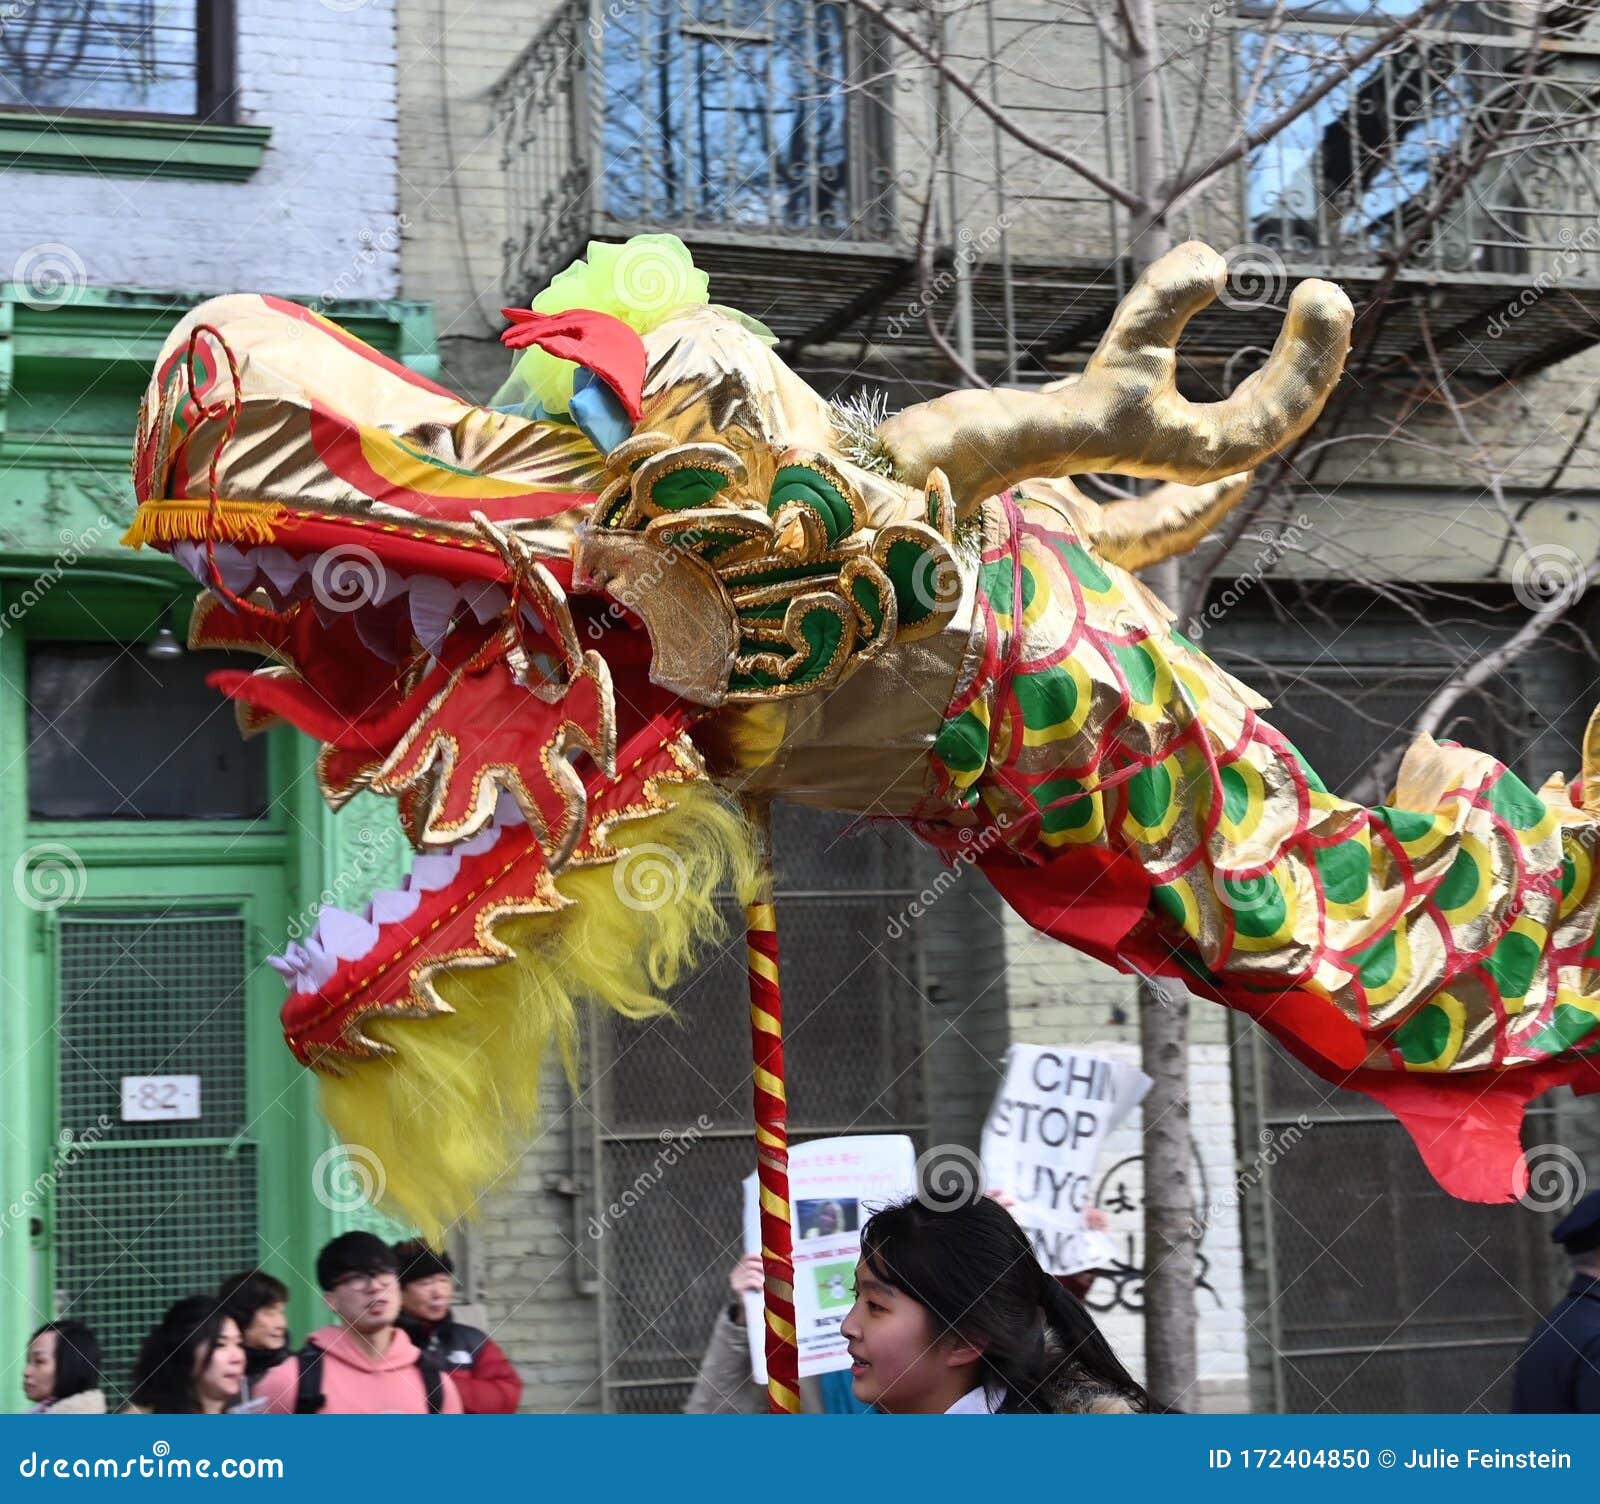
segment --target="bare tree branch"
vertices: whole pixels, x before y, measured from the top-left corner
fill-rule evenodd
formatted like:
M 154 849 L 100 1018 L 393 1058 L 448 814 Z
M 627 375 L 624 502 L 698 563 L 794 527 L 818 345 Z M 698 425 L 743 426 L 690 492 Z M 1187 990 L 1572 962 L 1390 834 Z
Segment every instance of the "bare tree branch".
M 923 39 L 891 17 L 887 9 L 873 0 L 849 0 L 852 4 L 870 16 L 891 35 L 932 66 L 960 93 L 1009 135 L 1041 156 L 1071 170 L 1134 213 L 1144 212 L 1145 201 L 1136 193 L 1102 173 L 1078 155 L 1043 140 L 1015 122 L 963 76 L 950 67 L 947 61 Z
M 1401 20 L 1347 57 L 1331 62 L 1327 76 L 1272 119 L 1255 128 L 1241 131 L 1205 165 L 1163 187 L 1157 196 L 1161 201 L 1161 213 L 1173 214 L 1195 190 L 1258 147 L 1280 136 L 1288 127 L 1311 110 L 1357 70 L 1387 50 L 1452 0 L 1425 0 L 1417 11 Z

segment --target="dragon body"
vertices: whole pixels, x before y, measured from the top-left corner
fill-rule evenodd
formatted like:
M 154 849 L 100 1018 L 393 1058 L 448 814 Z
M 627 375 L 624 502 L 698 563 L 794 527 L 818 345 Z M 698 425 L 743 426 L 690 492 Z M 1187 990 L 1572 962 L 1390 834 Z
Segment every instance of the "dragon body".
M 393 1203 L 427 1231 L 465 1210 L 514 1154 L 534 1110 L 540 1055 L 573 1052 L 585 1000 L 640 1017 L 654 1011 L 716 924 L 716 885 L 752 888 L 750 835 L 731 796 L 787 799 L 904 822 L 939 849 L 971 858 L 1029 923 L 1123 969 L 1166 977 L 1251 1015 L 1330 1083 L 1366 1091 L 1397 1112 L 1447 1191 L 1488 1201 L 1518 1194 L 1522 1107 L 1550 1085 L 1600 1088 L 1598 814 L 1557 776 L 1536 793 L 1486 755 L 1419 737 L 1383 807 L 1341 800 L 1265 718 L 1266 703 L 1186 640 L 1134 572 L 1193 545 L 1243 496 L 1251 468 L 1308 428 L 1341 372 L 1351 309 L 1327 283 L 1299 287 L 1269 362 L 1223 403 L 1189 404 L 1175 390 L 1177 337 L 1220 286 L 1221 258 L 1188 244 L 1157 263 L 1128 297 L 1082 376 L 1037 392 L 956 392 L 854 434 L 744 320 L 694 299 L 630 323 L 619 305 L 515 313 L 512 342 L 576 364 L 570 413 L 478 407 L 388 361 L 313 313 L 277 299 L 237 295 L 200 306 L 168 339 L 140 414 L 131 543 L 168 549 L 202 581 L 191 643 L 259 650 L 263 669 L 214 675 L 250 735 L 282 719 L 319 740 L 318 779 L 336 808 L 362 789 L 390 797 L 419 856 L 405 885 L 356 914 L 325 910 L 316 933 L 281 957 L 288 1045 L 319 1074 L 335 1128 L 383 1156 Z M 1069 481 L 1093 470 L 1163 481 L 1145 498 L 1098 506 Z

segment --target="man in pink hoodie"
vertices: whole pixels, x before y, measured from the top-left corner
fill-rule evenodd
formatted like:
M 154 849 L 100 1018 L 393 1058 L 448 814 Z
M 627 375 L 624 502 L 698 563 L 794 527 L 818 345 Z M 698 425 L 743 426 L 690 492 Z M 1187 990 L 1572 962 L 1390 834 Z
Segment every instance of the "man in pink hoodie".
M 338 1323 L 312 1332 L 305 1348 L 263 1375 L 255 1391 L 269 1413 L 392 1414 L 462 1413 L 461 1399 L 450 1377 L 425 1358 L 408 1335 L 396 1325 L 401 1303 L 397 1258 L 392 1248 L 375 1234 L 349 1231 L 325 1245 L 317 1259 L 317 1280 Z

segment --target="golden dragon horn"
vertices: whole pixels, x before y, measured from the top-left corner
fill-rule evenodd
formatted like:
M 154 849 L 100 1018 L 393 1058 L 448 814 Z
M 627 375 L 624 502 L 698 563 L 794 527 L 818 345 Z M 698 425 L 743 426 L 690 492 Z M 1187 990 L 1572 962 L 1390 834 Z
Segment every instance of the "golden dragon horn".
M 1192 403 L 1177 392 L 1177 342 L 1189 320 L 1218 296 L 1226 282 L 1224 258 L 1200 242 L 1187 242 L 1155 261 L 1125 298 L 1082 374 L 1039 390 L 958 391 L 911 407 L 883 422 L 876 434 L 901 479 L 920 485 L 936 466 L 948 477 L 960 515 L 1003 488 L 1030 478 L 1102 472 L 1199 485 L 1248 471 L 1306 431 L 1318 416 L 1343 369 L 1353 318 L 1351 303 L 1338 286 L 1310 279 L 1296 287 L 1274 349 L 1265 364 L 1222 401 Z

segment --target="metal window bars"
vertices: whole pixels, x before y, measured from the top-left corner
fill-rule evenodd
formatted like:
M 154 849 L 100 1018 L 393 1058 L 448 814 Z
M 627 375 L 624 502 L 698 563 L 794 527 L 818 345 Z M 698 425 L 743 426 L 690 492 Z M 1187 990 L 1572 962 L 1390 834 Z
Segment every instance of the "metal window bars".
M 233 0 L 34 0 L 9 7 L 0 30 L 0 109 L 40 110 L 55 114 L 134 114 L 226 123 L 233 119 L 235 30 Z
M 1247 221 L 1253 242 L 1276 249 L 1286 261 L 1337 268 L 1382 266 L 1395 257 L 1408 267 L 1470 280 L 1478 276 L 1595 278 L 1597 263 L 1578 252 L 1600 248 L 1600 57 L 1569 50 L 1530 50 L 1511 34 L 1446 35 L 1421 31 L 1406 37 L 1339 84 L 1313 109 L 1251 155 L 1246 179 Z M 1348 29 L 1302 24 L 1289 38 L 1279 32 L 1250 123 L 1268 121 L 1320 78 L 1332 54 L 1349 48 Z M 1253 73 L 1268 42 L 1266 33 L 1242 23 L 1237 39 L 1242 74 Z
M 892 224 L 886 114 L 880 96 L 883 44 L 868 25 L 835 0 L 568 0 L 525 48 L 493 91 L 512 226 L 505 253 L 513 292 L 535 289 L 576 254 L 590 235 L 624 236 L 643 231 L 670 231 L 697 238 L 722 235 L 771 247 L 875 241 Z

